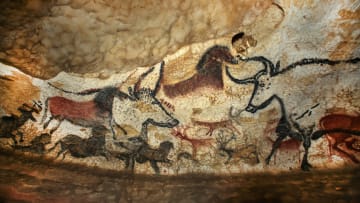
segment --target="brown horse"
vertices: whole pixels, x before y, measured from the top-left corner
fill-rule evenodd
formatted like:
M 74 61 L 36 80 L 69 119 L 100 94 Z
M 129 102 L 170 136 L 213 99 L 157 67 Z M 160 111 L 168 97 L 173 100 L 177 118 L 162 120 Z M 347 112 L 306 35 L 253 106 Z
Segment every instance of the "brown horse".
M 214 46 L 205 52 L 196 67 L 196 73 L 190 78 L 180 82 L 174 84 L 168 85 L 164 85 L 163 88 L 166 95 L 173 98 L 174 97 L 187 94 L 196 90 L 201 87 L 210 87 L 216 89 L 223 89 L 224 85 L 222 75 L 222 66 L 224 62 L 232 64 L 237 64 L 238 62 L 237 58 L 231 55 L 229 48 L 224 46 Z

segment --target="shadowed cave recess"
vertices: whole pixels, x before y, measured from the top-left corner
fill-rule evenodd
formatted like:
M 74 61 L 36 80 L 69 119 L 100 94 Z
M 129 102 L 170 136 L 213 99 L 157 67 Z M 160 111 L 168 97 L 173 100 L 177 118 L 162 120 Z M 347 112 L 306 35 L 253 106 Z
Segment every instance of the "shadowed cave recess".
M 359 38 L 360 4 L 357 0 L 331 2 L 323 0 L 304 1 L 286 0 L 189 1 L 185 0 L 166 1 L 154 0 L 139 1 L 87 0 L 3 0 L 0 4 L 0 201 L 9 202 L 196 202 L 357 202 L 359 198 L 360 126 L 360 42 Z

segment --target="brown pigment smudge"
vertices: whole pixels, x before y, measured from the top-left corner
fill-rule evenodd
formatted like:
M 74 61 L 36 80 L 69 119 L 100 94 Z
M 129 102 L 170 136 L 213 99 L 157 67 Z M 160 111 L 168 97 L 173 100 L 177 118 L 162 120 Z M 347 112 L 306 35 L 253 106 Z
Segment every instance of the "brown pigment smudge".
M 0 101 L 1 99 L 0 108 L 4 109 L 8 114 L 12 114 L 20 117 L 20 112 L 16 109 L 21 106 L 25 103 L 29 104 L 30 106 L 33 104 L 33 100 L 39 100 L 40 89 L 32 84 L 31 78 L 23 74 L 13 71 L 11 75 L 3 75 L 6 79 L 0 79 Z

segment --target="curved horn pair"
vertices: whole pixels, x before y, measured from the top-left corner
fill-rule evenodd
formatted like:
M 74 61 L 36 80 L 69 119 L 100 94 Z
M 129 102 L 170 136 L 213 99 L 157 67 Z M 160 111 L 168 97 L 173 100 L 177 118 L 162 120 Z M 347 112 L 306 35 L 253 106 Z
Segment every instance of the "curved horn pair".
M 141 74 L 138 80 L 135 84 L 134 87 L 134 91 L 137 92 L 140 90 L 141 83 L 144 78 L 152 72 L 155 68 L 156 67 L 151 67 L 150 69 L 145 72 Z M 160 87 L 160 83 L 162 79 L 164 63 L 164 61 L 162 61 L 160 66 L 160 70 L 159 77 L 156 83 L 156 85 L 153 91 L 155 95 L 157 93 Z

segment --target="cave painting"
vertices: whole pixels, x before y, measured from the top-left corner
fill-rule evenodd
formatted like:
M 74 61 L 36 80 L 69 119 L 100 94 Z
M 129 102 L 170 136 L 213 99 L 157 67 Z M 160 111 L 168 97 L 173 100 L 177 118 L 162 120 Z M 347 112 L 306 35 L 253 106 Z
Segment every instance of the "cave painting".
M 250 99 L 245 109 L 248 112 L 253 113 L 266 108 L 276 101 L 280 107 L 281 115 L 275 131 L 277 135 L 277 138 L 273 144 L 272 149 L 265 161 L 269 165 L 270 160 L 283 141 L 287 137 L 301 141 L 302 141 L 305 152 L 302 160 L 301 167 L 304 170 L 308 170 L 312 167 L 308 161 L 308 151 L 311 144 L 311 139 L 314 132 L 315 120 L 308 125 L 302 125 L 298 123 L 306 114 L 310 114 L 308 110 L 300 114 L 296 121 L 292 116 L 298 116 L 298 113 L 292 112 L 296 107 L 301 108 L 298 103 L 291 102 L 285 103 L 284 101 L 288 96 L 277 85 L 281 84 L 281 80 L 290 72 L 294 70 L 298 67 L 316 65 L 320 66 L 327 65 L 332 66 L 343 63 L 344 64 L 356 64 L 360 62 L 360 58 L 356 58 L 347 60 L 334 60 L 313 58 L 303 59 L 280 69 L 280 62 L 278 61 L 275 66 L 269 59 L 262 56 L 257 57 L 241 58 L 239 59 L 245 62 L 256 62 L 262 64 L 263 68 L 254 75 L 248 78 L 240 79 L 235 78 L 230 72 L 229 68 L 226 68 L 226 73 L 233 82 L 244 85 L 251 84 L 254 86 Z M 288 90 L 293 95 L 299 94 L 301 95 L 304 91 L 295 88 Z M 318 104 L 312 104 L 312 109 L 320 105 Z M 309 116 L 305 119 L 309 123 Z
M 329 152 L 330 156 L 334 154 L 339 156 L 354 163 L 360 163 L 359 156 L 358 158 L 355 154 L 360 152 L 360 135 L 360 115 L 334 114 L 330 114 L 323 117 L 319 122 L 320 130 L 314 134 L 315 139 L 319 138 L 320 136 L 325 135 L 328 142 L 329 148 Z
M 21 115 L 2 115 L 0 126 L 0 137 L 13 140 L 12 150 L 49 156 L 58 161 L 70 159 L 96 159 L 103 163 L 121 163 L 119 170 L 124 169 L 134 173 L 139 168 L 150 168 L 151 173 L 161 174 L 192 166 L 201 172 L 209 168 L 225 170 L 262 164 L 269 164 L 272 158 L 276 159 L 276 151 L 295 151 L 301 157 L 300 166 L 302 170 L 308 170 L 313 166 L 308 162 L 309 149 L 316 140 L 326 140 L 329 147 L 329 153 L 322 156 L 335 154 L 354 163 L 359 163 L 359 116 L 340 114 L 330 114 L 326 112 L 327 108 L 323 101 L 328 101 L 334 90 L 324 87 L 320 80 L 340 80 L 343 75 L 358 73 L 360 58 L 345 60 L 336 60 L 312 58 L 302 59 L 281 69 L 279 61 L 275 65 L 268 59 L 262 56 L 255 57 L 233 56 L 229 47 L 217 45 L 209 48 L 198 58 L 195 75 L 174 84 L 162 84 L 165 61 L 159 63 L 159 72 L 155 72 L 156 67 L 144 68 L 136 79 L 132 78 L 135 71 L 125 79 L 130 84 L 126 91 L 123 90 L 124 81 L 119 85 L 106 85 L 100 88 L 88 88 L 79 92 L 67 90 L 57 83 L 42 81 L 42 86 L 51 90 L 53 94 L 44 94 L 41 101 L 34 101 L 32 106 L 25 103 L 17 109 Z M 203 94 L 196 89 L 204 86 L 209 90 L 215 90 L 214 95 L 226 95 L 228 86 L 239 88 L 252 88 L 246 100 L 231 100 L 245 102 L 244 109 L 236 109 L 230 105 L 216 110 L 225 114 L 227 118 L 208 120 L 193 116 L 205 109 L 196 109 L 191 112 L 182 111 L 182 104 L 178 100 L 194 102 L 190 93 Z M 326 74 L 315 77 L 315 82 L 297 83 L 289 87 L 282 82 L 294 77 L 293 72 L 306 72 L 307 68 L 312 70 L 318 68 L 333 69 L 334 76 Z M 240 67 L 236 72 L 242 71 L 241 67 L 249 63 L 260 69 L 253 76 L 242 78 L 233 73 L 232 67 Z M 260 111 L 270 112 L 264 123 L 258 122 L 255 115 Z M 67 130 L 68 123 L 84 131 L 88 130 L 86 136 L 74 133 L 71 129 Z M 270 152 L 266 151 L 265 157 L 261 158 L 261 146 L 257 143 L 262 143 L 271 148 Z M 242 121 L 244 113 L 248 114 L 247 120 L 257 123 L 255 127 Z M 30 136 L 26 135 L 28 125 L 38 129 Z M 357 67 L 341 70 L 335 66 L 352 65 Z M 251 133 L 254 128 L 259 128 L 260 135 Z M 279 158 L 273 166 L 285 162 Z M 314 91 L 318 88 L 322 88 L 315 96 Z M 228 97 L 236 97 L 234 93 Z M 25 130 L 17 130 L 25 126 Z
M 175 84 L 167 85 L 163 85 L 163 88 L 166 95 L 170 97 L 174 97 L 178 96 L 185 95 L 201 87 L 209 87 L 213 89 L 223 89 L 224 85 L 222 75 L 222 69 L 223 63 L 237 64 L 238 59 L 231 54 L 229 48 L 225 46 L 215 46 L 210 48 L 204 53 L 196 66 L 196 73 L 190 78 Z
M 34 102 L 33 106 L 29 106 L 29 105 L 25 103 L 20 107 L 18 109 L 21 114 L 18 116 L 14 115 L 1 117 L 0 126 L 0 137 L 3 138 L 10 138 L 13 140 L 14 144 L 18 143 L 16 138 L 17 134 L 20 138 L 20 142 L 23 142 L 23 132 L 20 132 L 19 129 L 22 126 L 29 120 L 36 121 L 35 117 L 34 117 L 33 113 L 37 113 L 38 114 L 42 109 L 41 104 L 35 101 L 32 102 Z
M 50 130 L 51 135 L 60 125 L 63 120 L 66 120 L 78 125 L 90 127 L 91 126 L 101 126 L 108 125 L 113 134 L 113 138 L 116 139 L 115 133 L 112 124 L 114 120 L 113 115 L 118 113 L 119 108 L 129 108 L 129 106 L 114 107 L 114 98 L 121 100 L 126 100 L 134 103 L 139 102 L 151 105 L 156 109 L 156 115 L 160 115 L 155 118 L 149 117 L 145 122 L 149 122 L 154 125 L 162 127 L 172 127 L 177 125 L 178 121 L 169 114 L 155 97 L 158 85 L 156 85 L 155 91 L 148 88 L 140 88 L 141 80 L 154 70 L 154 66 L 141 75 L 141 76 L 133 88 L 129 88 L 129 94 L 120 91 L 118 87 L 107 87 L 100 89 L 94 89 L 76 93 L 72 92 L 69 93 L 83 95 L 96 93 L 94 99 L 90 101 L 77 102 L 70 99 L 58 96 L 47 98 L 45 106 L 45 113 L 42 121 L 45 121 L 47 109 L 49 109 L 51 115 L 48 120 L 43 124 L 46 129 L 50 122 L 55 119 L 59 121 L 57 126 Z M 116 122 L 114 123 L 126 134 L 128 133 Z M 160 68 L 160 73 L 163 66 L 163 62 Z M 161 78 L 155 83 L 158 84 Z M 157 118 L 161 118 L 158 121 Z
M 160 174 L 160 169 L 158 165 L 159 162 L 166 163 L 170 163 L 168 156 L 170 150 L 174 148 L 173 143 L 169 141 L 164 141 L 160 143 L 159 148 L 155 149 L 149 146 L 149 144 L 143 139 L 140 135 L 139 137 L 134 137 L 130 138 L 125 142 L 121 142 L 115 143 L 126 150 L 126 152 L 117 153 L 115 156 L 119 159 L 125 161 L 125 168 L 129 170 L 133 171 L 135 166 L 135 162 L 143 164 L 148 161 L 150 162 L 151 166 L 156 174 Z

